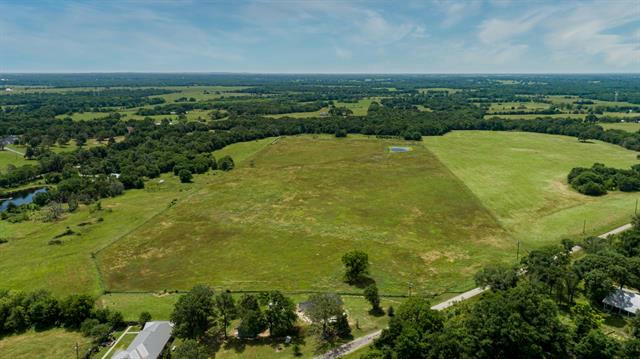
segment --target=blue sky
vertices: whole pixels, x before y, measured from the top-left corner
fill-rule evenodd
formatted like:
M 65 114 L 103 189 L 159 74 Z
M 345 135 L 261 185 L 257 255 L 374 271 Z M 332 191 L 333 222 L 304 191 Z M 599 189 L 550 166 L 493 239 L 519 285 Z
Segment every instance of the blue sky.
M 107 72 L 116 71 L 163 72 L 393 73 L 455 73 L 640 72 L 640 0 L 578 1 L 471 0 L 375 1 L 57 1 L 0 0 L 0 72 Z

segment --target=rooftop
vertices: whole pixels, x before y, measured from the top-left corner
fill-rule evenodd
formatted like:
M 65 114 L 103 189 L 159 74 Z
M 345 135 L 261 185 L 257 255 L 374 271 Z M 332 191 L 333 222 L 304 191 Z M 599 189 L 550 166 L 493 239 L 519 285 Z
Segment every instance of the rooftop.
M 155 359 L 159 357 L 164 347 L 170 338 L 173 326 L 169 321 L 154 321 L 152 322 L 147 322 L 143 330 L 138 334 L 134 340 L 125 351 L 120 351 L 113 356 L 114 359 Z
M 616 289 L 613 293 L 606 297 L 603 301 L 604 304 L 623 310 L 631 314 L 635 314 L 640 308 L 640 296 L 639 294 L 626 289 Z

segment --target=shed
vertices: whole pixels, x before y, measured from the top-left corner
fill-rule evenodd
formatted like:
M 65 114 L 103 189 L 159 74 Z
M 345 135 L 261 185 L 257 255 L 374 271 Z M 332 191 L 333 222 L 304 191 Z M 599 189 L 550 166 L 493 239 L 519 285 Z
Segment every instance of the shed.
M 627 314 L 631 315 L 635 315 L 640 308 L 640 294 L 627 289 L 617 289 L 603 300 L 605 307 L 610 307 L 618 309 L 619 311 L 623 311 Z
M 136 337 L 126 350 L 117 353 L 111 358 L 118 359 L 155 359 L 159 357 L 171 336 L 173 325 L 168 321 L 153 321 L 146 323 L 142 331 L 140 331 Z

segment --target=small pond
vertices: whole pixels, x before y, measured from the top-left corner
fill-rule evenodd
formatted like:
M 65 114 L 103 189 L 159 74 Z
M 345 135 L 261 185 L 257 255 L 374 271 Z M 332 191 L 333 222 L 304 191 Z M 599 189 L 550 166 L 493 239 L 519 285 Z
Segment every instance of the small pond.
M 30 189 L 19 191 L 13 192 L 8 194 L 9 199 L 5 198 L 0 198 L 0 212 L 5 211 L 11 203 L 17 206 L 24 204 L 28 204 L 32 202 L 35 196 L 39 193 L 49 191 L 45 186 L 40 188 Z

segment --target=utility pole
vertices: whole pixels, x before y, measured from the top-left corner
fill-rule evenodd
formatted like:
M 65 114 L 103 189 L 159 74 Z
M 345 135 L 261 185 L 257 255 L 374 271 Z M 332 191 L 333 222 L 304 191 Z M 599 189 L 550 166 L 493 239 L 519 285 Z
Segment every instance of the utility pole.
M 582 233 L 585 234 L 586 232 L 586 218 L 583 223 L 583 229 Z
M 76 358 L 77 359 L 79 359 L 79 349 L 77 341 L 75 344 Z
M 634 215 L 638 216 L 637 215 L 638 205 L 638 199 L 636 199 L 635 206 Z

